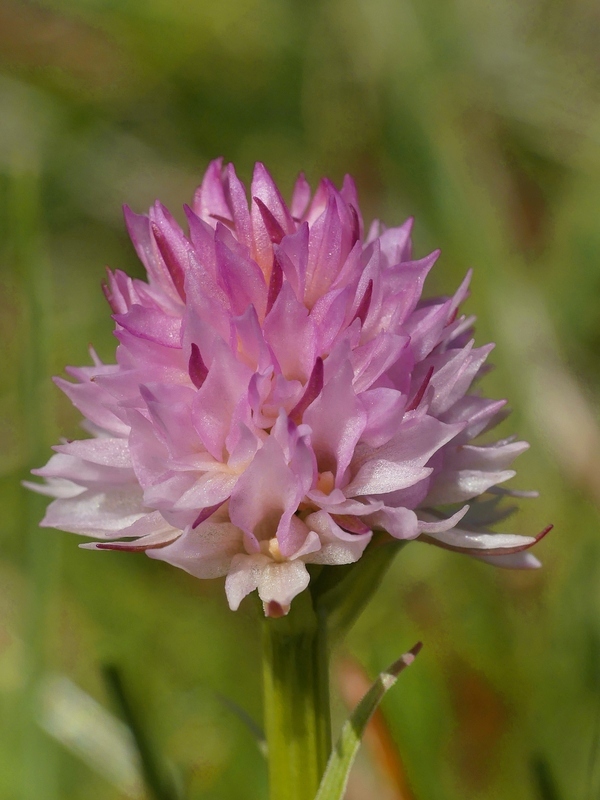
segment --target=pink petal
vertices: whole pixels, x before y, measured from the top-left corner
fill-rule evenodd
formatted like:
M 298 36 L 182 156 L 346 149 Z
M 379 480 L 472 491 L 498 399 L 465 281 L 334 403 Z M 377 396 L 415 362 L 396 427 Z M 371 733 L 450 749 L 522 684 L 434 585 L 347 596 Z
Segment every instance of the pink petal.
M 169 307 L 176 309 L 181 306 L 181 301 L 167 268 L 159 252 L 150 228 L 150 220 L 148 216 L 135 214 L 128 207 L 124 205 L 124 215 L 128 230 L 138 256 L 147 270 L 150 280 L 160 291 Z
M 218 460 L 223 460 L 223 450 L 230 427 L 231 420 L 237 405 L 247 393 L 250 370 L 235 359 L 226 345 L 222 342 L 216 350 L 217 354 L 211 366 L 207 377 L 202 386 L 197 392 L 192 404 L 192 415 L 194 426 L 207 450 Z
M 315 326 L 306 309 L 296 298 L 290 286 L 286 282 L 264 323 L 263 329 L 265 338 L 276 357 L 283 374 L 288 380 L 299 380 L 305 384 L 311 374 L 316 359 L 316 331 Z
M 458 433 L 461 429 L 462 425 L 446 425 L 433 417 L 418 415 L 407 419 L 400 427 L 395 437 L 378 449 L 364 448 L 357 463 L 362 463 L 350 485 L 345 490 L 349 496 L 387 493 L 411 486 L 431 474 L 431 468 L 424 468 L 431 456 Z
M 248 248 L 248 252 L 251 252 L 252 246 L 252 225 L 245 188 L 237 176 L 233 164 L 228 164 L 226 170 L 226 187 L 234 222 L 238 240 Z
M 352 360 L 355 375 L 354 386 L 357 393 L 367 390 L 376 382 L 379 377 L 401 358 L 402 353 L 412 347 L 412 340 L 408 337 L 382 332 L 376 338 L 361 346 L 354 348 Z
M 267 298 L 267 286 L 264 276 L 256 262 L 233 251 L 217 238 L 216 245 L 220 284 L 227 294 L 230 300 L 232 314 L 239 315 L 244 313 L 249 305 L 254 305 L 260 317 L 264 316 Z
M 423 467 L 411 462 L 397 463 L 383 459 L 372 459 L 362 466 L 353 480 L 344 490 L 350 496 L 379 495 L 397 491 L 414 485 L 431 475 L 433 469 Z
M 318 352 L 330 352 L 337 336 L 342 330 L 351 294 L 351 288 L 347 286 L 342 288 L 331 290 L 317 300 L 311 311 L 310 315 L 317 329 Z
M 180 496 L 172 506 L 173 510 L 193 510 L 197 512 L 207 508 L 213 508 L 226 500 L 230 495 L 238 479 L 237 475 L 214 470 L 205 473 L 197 478 L 191 487 Z
M 94 439 L 76 440 L 63 445 L 57 445 L 53 449 L 58 452 L 96 464 L 123 469 L 132 469 L 132 464 L 127 439 L 121 438 L 103 437 Z
M 339 194 L 349 207 L 353 208 L 357 216 L 357 224 L 356 239 L 363 239 L 364 227 L 358 199 L 358 195 L 355 183 L 351 175 L 345 174 L 342 187 Z
M 448 320 L 450 302 L 424 307 L 414 312 L 405 324 L 406 333 L 411 336 L 411 347 L 416 361 L 425 358 L 437 345 L 443 330 Z
M 114 413 L 113 401 L 109 393 L 95 382 L 88 380 L 81 383 L 73 384 L 61 378 L 55 378 L 54 382 L 69 398 L 75 407 L 89 420 L 111 434 L 122 436 L 128 434 L 129 426 Z
M 330 471 L 336 475 L 336 486 L 339 487 L 352 458 L 354 450 L 366 424 L 366 414 L 352 387 L 353 372 L 349 363 L 345 362 L 337 373 L 328 380 L 319 396 L 304 414 L 304 422 L 309 425 L 312 431 L 311 443 L 316 456 L 320 471 Z
M 32 474 L 46 478 L 53 478 L 66 479 L 79 485 L 97 489 L 131 484 L 135 483 L 135 476 L 131 467 L 127 468 L 116 467 L 109 464 L 95 463 L 67 453 L 58 453 L 53 455 L 44 467 L 32 470 Z
M 230 520 L 240 528 L 260 541 L 278 536 L 282 550 L 285 556 L 286 545 L 285 536 L 279 537 L 282 527 L 289 526 L 289 520 L 296 510 L 300 499 L 298 480 L 286 464 L 282 449 L 273 437 L 268 437 L 248 468 L 240 477 L 232 493 L 229 505 Z
M 181 299 L 185 302 L 186 298 L 184 286 L 185 275 L 191 253 L 191 247 L 180 228 L 172 216 L 162 204 L 156 202 L 150 213 L 151 229 L 159 252 L 168 271 L 174 286 Z
M 446 412 L 441 417 L 443 421 L 449 423 L 464 422 L 465 426 L 459 439 L 459 443 L 465 443 L 486 430 L 501 413 L 506 404 L 506 400 L 493 400 L 469 394 L 457 402 Z
M 269 210 L 285 233 L 290 233 L 294 232 L 296 227 L 287 206 L 270 174 L 263 163 L 257 162 L 254 169 L 253 177 L 251 187 L 251 193 L 253 197 L 258 197 Z
M 272 363 L 272 356 L 264 338 L 255 308 L 251 304 L 242 315 L 233 318 L 231 322 L 233 329 L 232 333 L 236 341 L 238 356 L 254 371 L 264 372 Z
M 529 448 L 529 443 L 521 442 L 495 443 L 481 446 L 469 445 L 463 445 L 455 450 L 449 452 L 444 464 L 448 469 L 497 471 L 506 469 L 512 462 L 516 458 Z
M 287 281 L 291 286 L 298 300 L 302 302 L 304 298 L 309 248 L 309 227 L 307 223 L 302 223 L 296 233 L 285 237 L 280 244 L 273 247 L 274 255 L 281 267 Z
M 325 211 L 312 226 L 310 230 L 307 270 L 307 287 L 305 295 L 305 302 L 310 309 L 319 297 L 329 288 L 335 279 L 340 269 L 346 254 L 342 250 L 344 234 L 342 222 L 339 215 L 337 202 L 334 194 L 330 193 Z
M 410 260 L 410 238 L 414 222 L 414 218 L 409 218 L 400 226 L 386 230 L 379 238 L 382 254 L 390 266 L 396 265 Z
M 203 220 L 214 225 L 215 218 L 222 217 L 232 219 L 231 212 L 226 201 L 222 177 L 222 165 L 223 159 L 219 158 L 211 162 L 205 174 L 201 185 L 195 193 L 192 207 L 194 212 Z
M 144 400 L 154 427 L 155 435 L 165 443 L 171 456 L 176 458 L 182 455 L 186 455 L 201 448 L 201 441 L 196 432 L 192 420 L 192 407 L 198 395 L 191 387 L 157 383 L 140 387 L 140 393 Z
M 168 316 L 158 309 L 146 308 L 140 305 L 133 305 L 127 313 L 113 316 L 116 322 L 135 336 L 144 338 L 170 348 L 181 348 L 181 318 Z
M 415 539 L 419 534 L 419 522 L 414 511 L 402 507 L 396 508 L 387 506 L 372 515 L 369 519 L 372 525 L 386 531 L 392 536 L 398 539 Z
M 321 542 L 321 549 L 306 557 L 306 563 L 335 564 L 339 565 L 353 563 L 359 559 L 372 537 L 371 532 L 364 534 L 352 534 L 345 531 L 332 520 L 330 515 L 323 511 L 319 511 L 309 515 L 304 522 L 319 535 Z
M 292 217 L 297 220 L 301 220 L 310 200 L 311 192 L 310 187 L 303 173 L 300 173 L 296 181 L 292 195 L 291 210 Z

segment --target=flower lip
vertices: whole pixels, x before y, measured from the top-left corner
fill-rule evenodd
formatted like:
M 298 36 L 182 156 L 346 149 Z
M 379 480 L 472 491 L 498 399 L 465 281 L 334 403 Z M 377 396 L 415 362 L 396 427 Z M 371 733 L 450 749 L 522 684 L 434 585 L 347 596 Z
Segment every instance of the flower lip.
M 289 609 L 287 609 L 275 600 L 270 600 L 265 606 L 265 616 L 272 618 L 280 618 L 286 615 Z

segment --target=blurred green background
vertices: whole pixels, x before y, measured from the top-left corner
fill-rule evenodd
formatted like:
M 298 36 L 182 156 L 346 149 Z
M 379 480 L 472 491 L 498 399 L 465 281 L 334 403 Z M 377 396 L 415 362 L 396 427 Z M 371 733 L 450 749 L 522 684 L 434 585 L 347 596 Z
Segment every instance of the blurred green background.
M 264 160 L 286 193 L 301 169 L 314 186 L 323 173 L 338 182 L 349 171 L 357 180 L 364 215 L 397 224 L 414 213 L 417 255 L 443 248 L 428 293 L 453 291 L 470 265 L 476 269 L 467 311 L 478 314 L 478 342 L 498 342 L 485 392 L 510 398 L 514 413 L 502 428 L 532 442 L 513 486 L 540 489 L 542 499 L 525 501 L 510 530 L 529 535 L 553 521 L 556 530 L 537 548 L 545 569 L 527 574 L 499 571 L 467 558 L 415 543 L 404 549 L 334 665 L 338 717 L 358 663 L 371 676 L 421 638 L 424 651 L 384 703 L 385 722 L 357 765 L 347 798 L 389 800 L 550 800 L 600 797 L 600 437 L 597 408 L 600 391 L 600 8 L 594 0 L 186 0 L 0 0 L 0 485 L 0 799 L 12 800 L 113 800 L 142 796 L 136 778 L 101 675 L 101 664 L 117 662 L 156 746 L 181 770 L 189 798 L 249 800 L 265 798 L 266 770 L 249 732 L 220 697 L 226 695 L 260 721 L 259 628 L 250 602 L 235 615 L 227 609 L 221 581 L 204 582 L 141 556 L 81 551 L 74 536 L 37 528 L 45 501 L 19 488 L 31 467 L 43 464 L 59 436 L 80 436 L 78 415 L 49 381 L 68 364 L 89 364 L 88 342 L 110 361 L 116 345 L 100 285 L 106 264 L 142 275 L 124 231 L 121 204 L 143 212 L 157 196 L 178 215 L 211 159 L 222 154 L 248 180 L 254 160 Z

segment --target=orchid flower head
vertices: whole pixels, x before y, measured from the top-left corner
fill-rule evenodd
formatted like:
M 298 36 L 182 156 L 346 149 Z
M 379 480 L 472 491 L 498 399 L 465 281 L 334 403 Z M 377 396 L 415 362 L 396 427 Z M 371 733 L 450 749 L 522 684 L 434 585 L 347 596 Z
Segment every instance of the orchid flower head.
M 365 234 L 354 182 L 347 176 L 340 190 L 324 179 L 313 193 L 301 174 L 288 206 L 264 165 L 256 164 L 248 196 L 233 167 L 213 160 L 188 208 L 186 233 L 158 201 L 144 216 L 125 209 L 125 218 L 134 247 L 147 272 L 147 282 L 109 271 L 105 292 L 113 314 L 117 344 L 115 364 L 104 364 L 93 354 L 93 366 L 67 369 L 73 380 L 56 382 L 85 417 L 90 438 L 59 444 L 45 467 L 33 471 L 46 482 L 29 486 L 54 497 L 41 524 L 93 538 L 82 547 L 144 552 L 201 578 L 224 577 L 229 606 L 236 610 L 245 596 L 257 589 L 268 615 L 284 614 L 310 581 L 307 564 L 340 565 L 358 561 L 377 530 L 401 540 L 417 540 L 464 553 L 502 567 L 531 568 L 540 564 L 528 550 L 537 538 L 490 532 L 490 526 L 505 518 L 503 483 L 515 475 L 510 464 L 529 445 L 512 439 L 481 443 L 478 438 L 504 418 L 504 402 L 485 398 L 472 388 L 493 345 L 474 346 L 472 320 L 458 311 L 468 292 L 469 274 L 453 296 L 422 299 L 424 282 L 440 253 L 415 260 L 411 252 L 411 219 L 393 229 L 374 222 Z

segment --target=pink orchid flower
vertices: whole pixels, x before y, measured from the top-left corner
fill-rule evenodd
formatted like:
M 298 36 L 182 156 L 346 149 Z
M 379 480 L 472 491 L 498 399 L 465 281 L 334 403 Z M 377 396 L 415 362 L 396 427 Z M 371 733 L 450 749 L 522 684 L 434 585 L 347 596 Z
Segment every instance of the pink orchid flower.
M 33 472 L 46 482 L 29 486 L 54 497 L 41 524 L 98 539 L 82 547 L 146 552 L 203 579 L 226 576 L 225 589 L 232 610 L 256 588 L 268 615 L 286 614 L 294 597 L 310 584 L 307 564 L 340 565 L 358 561 L 376 530 L 401 540 L 418 539 L 505 567 L 530 568 L 540 564 L 527 550 L 540 538 L 490 532 L 489 526 L 507 516 L 500 501 L 512 492 L 498 487 L 514 475 L 509 464 L 529 446 L 511 438 L 481 445 L 476 438 L 503 418 L 504 401 L 492 401 L 471 390 L 493 345 L 476 348 L 471 337 L 473 318 L 458 314 L 467 293 L 469 275 L 454 296 L 422 300 L 423 284 L 439 253 L 414 261 L 411 252 L 411 219 L 395 229 L 374 222 L 365 237 L 354 183 L 347 176 L 340 191 L 323 179 L 314 195 L 300 175 L 289 208 L 263 164 L 255 165 L 250 203 L 232 165 L 212 162 L 186 213 L 190 232 L 186 234 L 158 201 L 145 216 L 125 210 L 130 236 L 148 275 L 148 282 L 109 272 L 106 294 L 116 323 L 116 364 L 101 364 L 67 370 L 76 382 L 56 381 L 85 417 L 90 438 L 58 445 L 47 466 Z

